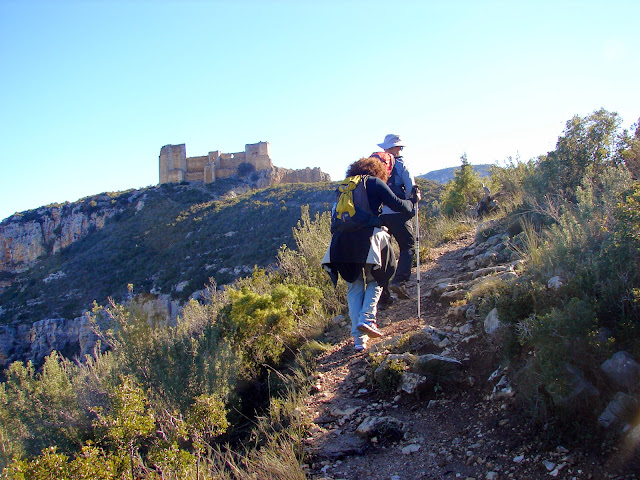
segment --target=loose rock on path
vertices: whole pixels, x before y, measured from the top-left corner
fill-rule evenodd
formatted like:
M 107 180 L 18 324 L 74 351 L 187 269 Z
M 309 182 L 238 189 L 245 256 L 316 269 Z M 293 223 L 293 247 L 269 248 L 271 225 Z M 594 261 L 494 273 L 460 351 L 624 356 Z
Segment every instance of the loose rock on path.
M 415 274 L 409 286 L 412 300 L 398 300 L 388 309 L 378 313 L 378 324 L 386 337 L 370 341 L 370 352 L 355 353 L 346 320 L 328 329 L 324 341 L 333 345 L 319 357 L 315 384 L 306 412 L 312 424 L 305 446 L 309 458 L 308 477 L 312 479 L 354 480 L 473 479 L 636 479 L 633 472 L 617 472 L 609 452 L 588 450 L 562 444 L 546 437 L 530 423 L 501 363 L 501 353 L 484 332 L 482 319 L 475 318 L 461 309 L 451 308 L 430 289 L 439 279 L 456 277 L 469 269 L 468 252 L 474 241 L 472 232 L 457 240 L 430 251 L 430 260 L 421 266 L 421 318 L 417 318 L 417 307 Z M 407 370 L 403 376 L 407 383 L 404 390 L 385 392 L 372 379 L 372 365 L 408 338 L 428 338 L 427 342 L 419 345 L 420 352 L 407 354 L 414 360 L 425 353 L 461 365 L 454 383 L 443 385 L 429 382 L 424 375 Z M 501 274 L 510 268 L 499 267 L 486 273 Z

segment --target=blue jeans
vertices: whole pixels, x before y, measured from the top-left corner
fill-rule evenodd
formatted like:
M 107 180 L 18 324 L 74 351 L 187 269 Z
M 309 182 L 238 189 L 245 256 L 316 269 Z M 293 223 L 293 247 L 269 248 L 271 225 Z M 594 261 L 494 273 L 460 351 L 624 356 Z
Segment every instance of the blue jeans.
M 354 346 L 364 345 L 368 339 L 367 335 L 360 332 L 356 328 L 359 323 L 376 321 L 377 305 L 379 299 L 382 292 L 382 288 L 371 276 L 371 265 L 365 268 L 365 278 L 361 277 L 353 283 L 347 282 L 348 287 L 347 298 L 349 313 L 351 320 L 351 333 L 354 338 Z

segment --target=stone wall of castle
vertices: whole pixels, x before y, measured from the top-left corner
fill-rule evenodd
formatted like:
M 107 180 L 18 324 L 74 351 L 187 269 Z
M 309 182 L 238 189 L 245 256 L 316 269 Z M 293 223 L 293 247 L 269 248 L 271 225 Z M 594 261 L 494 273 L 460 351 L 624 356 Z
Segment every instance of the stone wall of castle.
M 237 174 L 239 166 L 243 163 L 249 163 L 254 166 L 256 171 L 270 170 L 274 167 L 270 157 L 269 142 L 259 142 L 255 144 L 246 144 L 244 152 L 228 153 L 222 153 L 218 151 L 211 151 L 206 156 L 186 157 L 186 144 L 174 145 L 166 145 L 161 148 L 159 160 L 159 183 L 179 183 L 183 181 L 211 183 L 218 178 L 226 178 Z

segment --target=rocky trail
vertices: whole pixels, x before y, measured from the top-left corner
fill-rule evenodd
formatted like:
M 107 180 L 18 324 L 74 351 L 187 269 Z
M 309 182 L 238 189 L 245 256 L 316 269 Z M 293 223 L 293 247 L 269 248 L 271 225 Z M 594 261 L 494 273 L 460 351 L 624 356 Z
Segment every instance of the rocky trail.
M 459 286 L 487 275 L 514 275 L 511 262 L 500 263 L 500 253 L 488 245 L 474 245 L 473 234 L 468 234 L 430 252 L 430 260 L 421 266 L 421 318 L 417 318 L 417 302 L 415 274 L 410 285 L 411 300 L 398 300 L 388 309 L 378 313 L 378 323 L 385 336 L 371 341 L 369 352 L 355 353 L 345 320 L 338 318 L 323 340 L 332 345 L 318 360 L 315 386 L 306 411 L 313 426 L 304 444 L 310 460 L 307 466 L 308 479 L 358 479 L 389 480 L 438 479 L 627 479 L 636 478 L 635 472 L 618 468 L 610 449 L 581 445 L 564 445 L 528 422 L 518 395 L 501 366 L 501 353 L 486 331 L 490 326 L 471 309 L 448 306 L 466 292 Z M 398 388 L 384 390 L 385 365 L 400 365 L 402 379 Z M 428 364 L 441 374 L 436 377 L 415 367 Z M 376 383 L 372 383 L 372 373 L 380 364 Z

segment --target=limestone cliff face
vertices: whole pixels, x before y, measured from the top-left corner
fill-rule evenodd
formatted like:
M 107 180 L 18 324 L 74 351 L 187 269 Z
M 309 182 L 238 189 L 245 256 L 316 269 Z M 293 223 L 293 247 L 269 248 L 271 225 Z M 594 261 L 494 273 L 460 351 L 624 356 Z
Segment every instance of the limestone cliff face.
M 107 220 L 122 210 L 122 206 L 114 205 L 114 201 L 107 195 L 98 195 L 82 201 L 62 206 L 42 207 L 36 210 L 16 214 L 0 223 L 0 272 L 9 273 L 18 273 L 29 269 L 38 258 L 48 254 L 53 254 L 70 245 L 94 230 L 99 230 L 103 228 Z M 129 202 L 137 196 L 131 195 Z
M 319 167 L 293 170 L 274 166 L 273 168 L 267 171 L 264 180 L 265 185 L 261 185 L 261 187 L 289 183 L 303 183 L 326 182 L 331 181 L 330 175 L 324 172 Z
M 35 322 L 30 326 L 25 324 L 17 325 L 0 325 L 0 366 L 4 368 L 14 361 L 33 361 L 36 365 L 41 363 L 54 349 L 64 355 L 71 356 L 78 355 L 82 358 L 85 354 L 91 354 L 99 337 L 93 332 L 88 317 L 84 316 L 73 319 L 57 318 L 45 319 Z
M 34 322 L 30 325 L 26 324 L 20 324 L 0 325 L 0 368 L 5 368 L 14 361 L 33 362 L 38 365 L 54 350 L 70 358 L 76 356 L 82 359 L 86 355 L 92 354 L 99 338 L 87 314 L 73 319 L 57 318 L 49 318 Z M 147 294 L 135 299 L 143 312 L 147 315 L 150 322 L 168 321 L 176 325 L 177 317 L 181 311 L 180 304 L 172 299 L 167 295 L 155 295 Z

